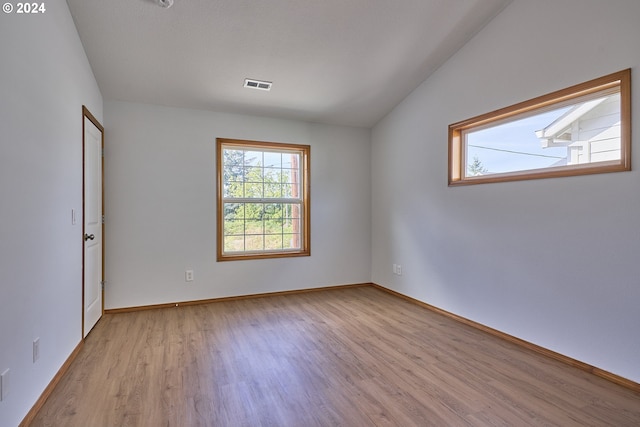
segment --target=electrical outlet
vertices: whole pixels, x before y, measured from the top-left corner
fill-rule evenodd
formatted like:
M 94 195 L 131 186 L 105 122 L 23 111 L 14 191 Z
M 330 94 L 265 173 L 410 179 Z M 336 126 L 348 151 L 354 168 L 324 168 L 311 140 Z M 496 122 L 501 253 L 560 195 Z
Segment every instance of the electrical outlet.
M 396 268 L 396 271 L 397 275 L 401 276 L 402 274 L 402 266 L 398 264 Z
M 6 400 L 10 390 L 10 370 L 8 369 L 1 374 L 0 375 L 0 401 Z
M 40 338 L 36 338 L 33 342 L 33 363 L 34 363 L 38 360 L 40 356 L 39 343 Z
M 186 270 L 185 273 L 185 280 L 186 282 L 190 282 L 194 280 L 194 271 L 192 270 Z

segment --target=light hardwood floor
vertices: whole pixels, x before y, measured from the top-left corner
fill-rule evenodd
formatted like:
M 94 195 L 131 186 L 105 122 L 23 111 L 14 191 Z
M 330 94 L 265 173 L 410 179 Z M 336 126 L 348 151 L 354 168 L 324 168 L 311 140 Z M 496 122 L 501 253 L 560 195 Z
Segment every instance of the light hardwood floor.
M 372 287 L 359 287 L 136 312 L 106 315 L 87 339 L 83 349 L 38 414 L 31 426 L 97 427 L 158 426 L 456 426 L 640 426 L 640 394 L 564 364 L 541 356 Z

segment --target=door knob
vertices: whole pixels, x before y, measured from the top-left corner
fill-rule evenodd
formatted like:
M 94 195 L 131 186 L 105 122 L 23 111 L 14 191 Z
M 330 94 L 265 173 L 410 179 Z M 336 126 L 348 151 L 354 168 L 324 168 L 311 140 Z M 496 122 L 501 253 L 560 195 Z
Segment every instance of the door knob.
M 90 240 L 94 240 L 95 236 L 94 234 L 86 234 L 85 233 L 84 238 L 85 241 Z

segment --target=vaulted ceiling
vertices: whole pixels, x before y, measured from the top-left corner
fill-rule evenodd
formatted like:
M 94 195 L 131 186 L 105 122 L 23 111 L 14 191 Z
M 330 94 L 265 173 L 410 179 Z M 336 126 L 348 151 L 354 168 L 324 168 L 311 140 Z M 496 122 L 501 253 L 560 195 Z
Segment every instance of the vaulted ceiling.
M 155 0 L 67 0 L 78 31 L 104 99 L 286 118 L 324 123 L 371 127 L 467 42 L 512 0 L 176 0 L 171 8 L 160 8 Z M 243 87 L 245 77 L 273 82 L 272 91 L 251 90 Z

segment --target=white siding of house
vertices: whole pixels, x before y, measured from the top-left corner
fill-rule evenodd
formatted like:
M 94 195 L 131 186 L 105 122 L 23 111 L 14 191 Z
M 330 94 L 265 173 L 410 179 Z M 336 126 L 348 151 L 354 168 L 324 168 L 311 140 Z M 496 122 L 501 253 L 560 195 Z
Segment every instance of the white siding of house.
M 571 159 L 571 164 L 589 163 L 620 159 L 621 154 L 620 123 L 620 94 L 611 97 L 583 116 L 574 125 L 572 135 L 575 142 L 569 147 Z

